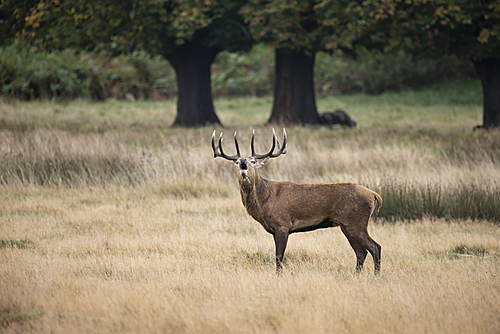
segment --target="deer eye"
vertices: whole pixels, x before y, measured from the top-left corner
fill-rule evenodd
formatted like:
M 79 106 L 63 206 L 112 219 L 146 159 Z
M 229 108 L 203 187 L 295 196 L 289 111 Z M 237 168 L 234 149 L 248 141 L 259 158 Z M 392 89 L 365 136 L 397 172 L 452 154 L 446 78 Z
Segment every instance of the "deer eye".
M 255 160 L 254 160 L 252 160 L 250 161 L 253 166 L 256 162 Z

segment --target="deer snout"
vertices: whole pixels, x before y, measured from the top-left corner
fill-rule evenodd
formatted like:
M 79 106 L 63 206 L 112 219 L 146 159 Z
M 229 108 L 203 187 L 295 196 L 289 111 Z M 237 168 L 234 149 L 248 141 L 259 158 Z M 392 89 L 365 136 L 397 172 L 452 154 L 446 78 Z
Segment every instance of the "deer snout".
M 248 160 L 244 158 L 242 158 L 238 160 L 238 164 L 240 169 L 240 173 L 242 173 L 246 174 L 248 170 Z

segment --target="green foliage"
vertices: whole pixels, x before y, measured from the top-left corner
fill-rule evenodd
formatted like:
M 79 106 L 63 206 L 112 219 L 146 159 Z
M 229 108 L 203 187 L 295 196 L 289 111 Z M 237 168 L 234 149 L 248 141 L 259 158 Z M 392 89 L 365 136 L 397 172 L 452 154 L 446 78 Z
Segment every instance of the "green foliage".
M 249 53 L 234 53 L 224 52 L 220 54 L 214 63 L 212 74 L 212 83 L 213 91 L 216 96 L 257 96 L 270 95 L 273 89 L 274 71 L 274 54 L 269 48 L 255 47 Z
M 250 33 L 259 41 L 269 43 L 278 48 L 301 49 L 309 50 L 314 48 L 320 38 L 318 28 L 314 14 L 314 1 L 305 0 L 295 1 L 268 0 L 264 1 L 247 2 L 240 11 L 249 25 Z
M 249 26 L 249 30 L 257 41 L 267 43 L 277 48 L 282 48 L 313 53 L 320 51 L 334 51 L 338 49 L 352 49 L 352 42 L 360 33 L 369 29 L 354 9 L 360 7 L 358 2 L 339 0 L 326 1 L 304 0 L 297 1 L 285 0 L 266 0 L 262 1 L 249 1 L 241 8 L 240 12 Z
M 326 54 L 318 54 L 316 64 L 315 77 L 316 91 L 321 94 L 345 94 L 360 93 L 377 94 L 388 91 L 399 91 L 405 89 L 413 89 L 445 80 L 475 78 L 476 74 L 471 62 L 460 60 L 453 56 L 440 57 L 436 60 L 426 59 L 416 59 L 411 55 L 386 55 L 380 52 L 374 52 L 362 51 L 356 60 L 341 56 L 333 57 Z
M 242 21 L 237 12 L 242 1 L 214 0 L 150 0 L 140 2 L 128 0 L 110 2 L 105 0 L 86 2 L 74 0 L 44 2 L 36 0 L 29 0 L 20 2 L 13 0 L 5 0 L 0 3 L 0 11 L 7 13 L 6 19 L 0 22 L 0 35 L 4 37 L 3 43 L 12 43 L 17 37 L 24 42 L 50 50 L 64 49 L 70 47 L 85 50 L 105 50 L 117 53 L 124 53 L 136 50 L 146 50 L 151 54 L 160 54 L 165 56 L 176 52 L 187 42 L 196 41 L 207 46 L 215 46 L 221 50 L 242 47 L 250 42 L 241 25 Z
M 500 57 L 500 3 L 496 1 L 485 1 L 439 0 L 435 1 L 419 0 L 400 1 L 396 0 L 383 1 L 367 0 L 355 9 L 359 21 L 365 22 L 367 28 L 357 38 L 356 43 L 366 47 L 384 49 L 387 53 L 400 52 L 406 52 L 427 57 L 436 57 L 453 54 L 464 58 L 477 60 Z
M 11 46 L 0 48 L 0 86 L 3 94 L 26 100 L 60 98 L 64 99 L 87 98 L 97 100 L 103 100 L 108 98 L 125 99 L 156 99 L 174 96 L 176 90 L 175 73 L 166 63 L 166 61 L 158 57 L 151 57 L 143 53 L 137 52 L 127 56 L 121 56 L 113 58 L 103 53 L 82 53 L 78 54 L 69 49 L 59 52 L 46 53 L 40 52 L 34 52 L 31 48 L 23 47 L 20 43 L 16 43 Z
M 37 52 L 18 43 L 0 48 L 0 94 L 24 100 L 45 99 L 64 99 L 85 98 L 95 100 L 115 99 L 124 100 L 157 100 L 174 98 L 177 92 L 175 72 L 166 60 L 158 56 L 152 57 L 143 52 L 136 52 L 126 55 L 113 57 L 105 53 L 75 52 L 68 49 L 49 53 Z M 325 95 L 332 94 L 374 93 L 418 87 L 443 80 L 468 78 L 476 76 L 470 63 L 457 60 L 455 57 L 445 57 L 438 60 L 415 60 L 409 55 L 398 55 L 386 56 L 380 53 L 366 52 L 355 60 L 342 56 L 333 57 L 327 54 L 318 54 L 315 71 L 315 77 L 317 93 Z M 216 59 L 212 68 L 212 89 L 215 96 L 257 96 L 270 95 L 273 89 L 274 73 L 274 52 L 270 47 L 256 46 L 250 52 L 244 53 L 221 52 Z

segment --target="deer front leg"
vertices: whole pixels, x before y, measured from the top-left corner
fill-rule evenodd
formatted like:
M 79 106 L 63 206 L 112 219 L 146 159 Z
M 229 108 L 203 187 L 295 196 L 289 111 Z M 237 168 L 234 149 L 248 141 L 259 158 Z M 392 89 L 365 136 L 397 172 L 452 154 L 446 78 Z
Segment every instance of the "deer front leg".
M 282 272 L 282 263 L 284 254 L 286 247 L 289 234 L 287 230 L 278 229 L 274 234 L 274 238 L 276 249 L 276 273 L 279 274 Z

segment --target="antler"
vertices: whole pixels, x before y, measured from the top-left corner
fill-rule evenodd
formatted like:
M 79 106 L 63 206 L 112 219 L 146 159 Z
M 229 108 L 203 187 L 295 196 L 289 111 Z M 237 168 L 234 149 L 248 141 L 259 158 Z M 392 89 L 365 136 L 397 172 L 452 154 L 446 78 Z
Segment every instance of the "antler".
M 228 160 L 230 160 L 234 161 L 238 160 L 241 156 L 238 143 L 236 138 L 237 132 L 235 132 L 234 137 L 235 144 L 237 153 L 236 155 L 229 156 L 224 153 L 222 147 L 222 143 L 223 139 L 222 137 L 223 133 L 222 131 L 219 137 L 218 146 L 215 146 L 215 137 L 216 131 L 215 129 L 212 135 L 212 140 L 211 142 L 214 153 L 214 158 L 218 157 L 222 157 Z
M 286 131 L 284 127 L 283 132 L 283 145 L 280 149 L 279 141 L 276 137 L 274 127 L 273 129 L 273 142 L 271 150 L 267 153 L 262 155 L 258 154 L 255 153 L 254 144 L 254 139 L 255 129 L 253 132 L 251 142 L 252 157 L 256 159 L 274 158 L 279 156 L 282 154 L 286 154 L 287 150 L 286 145 Z M 274 149 L 276 145 L 277 142 L 278 150 L 277 152 L 273 154 Z

